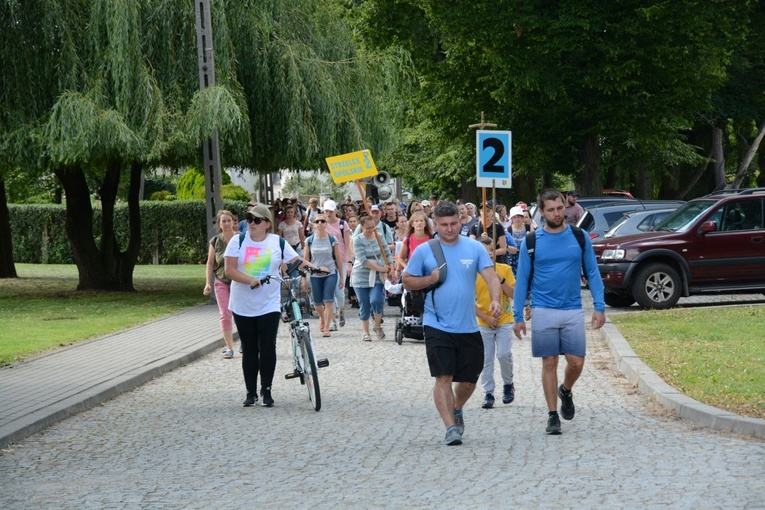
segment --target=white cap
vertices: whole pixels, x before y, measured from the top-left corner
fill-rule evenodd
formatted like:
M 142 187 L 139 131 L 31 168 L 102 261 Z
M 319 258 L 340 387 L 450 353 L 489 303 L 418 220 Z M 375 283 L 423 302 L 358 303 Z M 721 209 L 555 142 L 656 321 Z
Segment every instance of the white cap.
M 421 203 L 422 206 L 425 207 L 431 207 L 431 204 L 429 200 L 423 200 Z
M 514 216 L 519 215 L 524 216 L 524 209 L 518 206 L 515 206 L 510 209 L 509 217 L 511 218 Z
M 337 206 L 336 202 L 330 199 L 329 199 L 324 202 L 323 207 L 324 210 L 332 211 L 336 211 L 337 210 Z

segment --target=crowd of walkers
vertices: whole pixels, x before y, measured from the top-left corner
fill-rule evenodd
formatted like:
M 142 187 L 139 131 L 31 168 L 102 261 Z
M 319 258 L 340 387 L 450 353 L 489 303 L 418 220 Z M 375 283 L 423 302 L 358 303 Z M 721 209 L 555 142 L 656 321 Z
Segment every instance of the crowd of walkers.
M 445 445 L 461 444 L 464 431 L 463 407 L 481 378 L 484 410 L 495 406 L 494 358 L 499 362 L 503 404 L 514 402 L 512 335 L 522 339 L 533 311 L 535 319 L 531 324 L 532 354 L 543 359 L 542 383 L 549 410 L 547 434 L 561 433 L 556 401 L 560 397 L 562 418 L 574 418 L 572 387 L 581 373 L 585 354 L 584 321 L 578 276 L 584 271 L 596 306 L 591 325 L 601 327 L 604 321 L 603 289 L 588 236 L 582 248 L 565 217 L 568 203 L 556 190 L 546 190 L 536 200 L 545 224 L 541 229 L 533 223 L 527 203 L 519 202 L 510 207 L 490 201 L 476 205 L 462 200 L 440 200 L 436 196 L 404 203 L 394 199 L 379 204 L 369 196 L 366 204 L 346 196 L 343 201 L 310 199 L 306 205 L 294 199 L 277 200 L 272 206 L 251 203 L 242 223 L 229 211 L 219 211 L 217 222 L 219 234 L 210 240 L 204 294 L 215 293 L 225 345 L 223 358 L 234 358 L 233 324 L 239 333 L 246 392 L 244 406 L 252 406 L 262 397 L 261 405 L 271 407 L 274 403 L 271 386 L 276 362 L 275 345 L 279 319 L 279 286 L 259 286 L 259 280 L 300 259 L 301 265 L 321 268 L 326 274 L 309 276 L 302 285 L 319 317 L 319 334 L 328 338 L 346 325 L 346 304 L 357 310 L 363 331 L 362 342 L 385 338 L 383 310 L 388 291 L 395 288 L 426 295 L 422 317 L 427 358 L 435 383 L 433 400 L 446 428 Z M 564 355 L 567 361 L 564 382 L 557 386 L 558 356 Z M 533 236 L 537 248 L 529 252 L 526 241 Z

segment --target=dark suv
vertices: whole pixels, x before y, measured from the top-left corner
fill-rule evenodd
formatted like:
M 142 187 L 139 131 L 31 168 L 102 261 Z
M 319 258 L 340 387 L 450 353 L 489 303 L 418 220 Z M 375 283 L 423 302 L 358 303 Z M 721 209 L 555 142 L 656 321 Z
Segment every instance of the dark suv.
M 680 297 L 703 293 L 765 293 L 765 188 L 728 190 L 689 201 L 664 220 L 651 232 L 597 241 L 593 243 L 606 292 L 605 301 L 610 306 L 624 307 L 636 302 L 643 308 L 665 309 L 674 306 Z

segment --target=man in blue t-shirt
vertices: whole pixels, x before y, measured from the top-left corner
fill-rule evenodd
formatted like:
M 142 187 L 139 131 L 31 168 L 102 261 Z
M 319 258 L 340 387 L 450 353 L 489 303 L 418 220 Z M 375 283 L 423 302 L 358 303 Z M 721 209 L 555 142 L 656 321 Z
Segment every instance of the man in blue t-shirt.
M 435 377 L 434 398 L 436 407 L 447 429 L 444 444 L 451 445 L 461 444 L 464 431 L 463 406 L 474 391 L 484 363 L 483 343 L 475 315 L 475 282 L 477 273 L 481 274 L 488 286 L 491 299 L 489 313 L 498 319 L 502 312 L 500 304 L 501 288 L 491 260 L 483 246 L 476 241 L 459 235 L 461 225 L 457 205 L 448 201 L 440 201 L 433 212 L 439 235 L 438 240 L 444 254 L 447 276 L 443 284 L 425 295 L 425 308 L 423 320 L 426 351 L 431 375 Z M 431 247 L 427 243 L 419 246 L 414 250 L 403 276 L 403 287 L 410 291 L 423 290 L 438 282 L 440 271 Z
M 542 357 L 542 383 L 548 410 L 547 433 L 556 435 L 562 433 L 557 408 L 557 397 L 561 398 L 561 415 L 566 421 L 574 418 L 575 410 L 571 389 L 581 374 L 586 354 L 586 330 L 581 298 L 580 273 L 584 266 L 595 309 L 591 321 L 593 328 L 601 328 L 605 321 L 604 287 L 598 270 L 596 258 L 589 237 L 584 233 L 584 248 L 580 246 L 576 236 L 565 220 L 565 202 L 561 193 L 555 190 L 546 190 L 538 197 L 538 206 L 546 222 L 543 228 L 535 231 L 535 250 L 533 271 L 526 240 L 521 244 L 516 279 L 515 296 L 526 296 L 531 289 L 531 306 L 534 311 L 531 331 L 532 357 Z M 519 340 L 526 334 L 526 325 L 524 321 L 524 299 L 518 299 L 514 301 L 514 332 Z M 560 355 L 565 355 L 567 363 L 563 384 L 558 386 L 557 368 Z

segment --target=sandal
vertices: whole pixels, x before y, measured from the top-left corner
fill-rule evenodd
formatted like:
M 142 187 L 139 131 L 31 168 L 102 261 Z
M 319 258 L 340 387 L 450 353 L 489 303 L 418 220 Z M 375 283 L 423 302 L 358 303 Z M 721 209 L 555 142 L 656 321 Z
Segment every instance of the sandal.
M 326 330 L 321 333 L 323 333 L 322 336 L 325 337 L 330 337 L 331 335 L 330 331 L 328 330 Z
M 382 328 L 382 326 L 376 326 L 372 329 L 376 332 L 378 339 L 383 339 L 385 338 L 385 334 Z
M 368 334 L 364 334 L 362 340 L 366 342 L 371 342 L 371 336 Z

